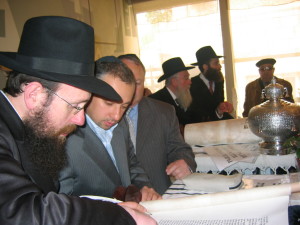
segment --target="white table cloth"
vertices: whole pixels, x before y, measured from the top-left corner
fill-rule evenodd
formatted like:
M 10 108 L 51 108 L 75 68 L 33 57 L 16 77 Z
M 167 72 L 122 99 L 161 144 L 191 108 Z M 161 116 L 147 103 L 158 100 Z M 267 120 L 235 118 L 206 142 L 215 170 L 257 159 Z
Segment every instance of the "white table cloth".
M 287 172 L 292 167 L 296 167 L 295 153 L 291 154 L 285 155 L 269 155 L 259 154 L 256 159 L 253 163 L 243 162 L 238 162 L 223 169 L 228 175 L 235 170 L 240 173 L 247 174 L 251 174 L 258 169 L 260 170 L 260 174 L 276 174 L 276 169 L 280 167 Z M 201 152 L 195 152 L 194 150 L 195 156 L 195 160 L 197 164 L 196 172 L 206 173 L 208 172 L 217 173 L 221 172 L 216 165 L 213 159 L 208 154 Z M 244 145 L 236 145 L 242 148 Z M 223 146 L 218 146 L 221 148 Z M 256 148 L 259 150 L 259 147 Z M 252 144 L 255 145 L 259 144 Z M 192 149 L 195 150 L 195 148 Z

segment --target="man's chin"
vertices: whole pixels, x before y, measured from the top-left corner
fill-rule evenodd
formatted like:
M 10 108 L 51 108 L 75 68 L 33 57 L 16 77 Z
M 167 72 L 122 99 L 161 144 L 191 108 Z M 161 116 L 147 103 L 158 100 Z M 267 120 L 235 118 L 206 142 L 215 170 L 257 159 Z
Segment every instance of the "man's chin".
M 77 127 L 76 125 L 70 125 L 68 126 L 67 126 L 61 129 L 61 130 L 57 132 L 57 136 L 60 138 L 65 138 L 66 140 L 67 136 L 68 136 L 74 132 L 76 131 Z
M 65 135 L 67 134 L 60 134 L 59 136 L 58 134 L 58 138 L 61 142 L 65 142 L 67 137 L 69 134 Z

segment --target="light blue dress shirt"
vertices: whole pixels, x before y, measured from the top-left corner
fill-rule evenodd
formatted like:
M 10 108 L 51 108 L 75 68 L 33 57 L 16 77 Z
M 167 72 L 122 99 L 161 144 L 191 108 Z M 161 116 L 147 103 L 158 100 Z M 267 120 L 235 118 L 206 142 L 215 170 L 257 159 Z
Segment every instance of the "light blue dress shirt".
M 113 136 L 113 131 L 117 126 L 118 124 L 115 125 L 110 128 L 111 129 L 105 130 L 100 127 L 86 114 L 86 120 L 88 125 L 89 125 L 92 130 L 101 141 L 105 147 L 112 160 L 114 164 L 118 171 L 118 167 L 117 167 L 115 158 L 113 150 L 111 145 L 111 141 Z

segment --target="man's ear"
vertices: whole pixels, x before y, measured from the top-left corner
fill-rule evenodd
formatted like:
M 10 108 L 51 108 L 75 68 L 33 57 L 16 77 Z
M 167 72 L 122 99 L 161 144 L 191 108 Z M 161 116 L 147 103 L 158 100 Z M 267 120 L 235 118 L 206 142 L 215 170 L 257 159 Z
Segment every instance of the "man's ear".
M 208 66 L 207 64 L 203 64 L 202 67 L 204 71 L 207 71 L 209 67 Z
M 36 108 L 36 107 L 40 107 L 41 105 L 45 100 L 46 94 L 43 86 L 38 82 L 31 82 L 23 86 L 24 97 L 24 101 L 26 106 L 28 110 L 32 110 Z
M 176 72 L 173 76 L 172 74 L 171 81 L 172 86 L 177 87 L 178 87 L 178 81 L 177 76 L 178 78 L 177 74 Z

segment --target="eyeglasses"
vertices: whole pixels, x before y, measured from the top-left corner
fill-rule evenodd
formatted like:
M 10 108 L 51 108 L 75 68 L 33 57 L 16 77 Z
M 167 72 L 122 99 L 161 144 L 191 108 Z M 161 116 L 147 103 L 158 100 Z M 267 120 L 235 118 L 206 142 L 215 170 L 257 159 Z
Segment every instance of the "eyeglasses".
M 75 115 L 80 112 L 80 111 L 84 109 L 84 107 L 75 106 L 70 103 L 66 100 L 60 96 L 55 92 L 48 88 L 46 88 L 50 93 L 56 96 L 62 100 L 66 103 L 71 107 L 77 111 L 74 112 L 74 116 Z
M 263 67 L 258 70 L 262 71 L 270 71 L 274 69 L 274 67 Z

